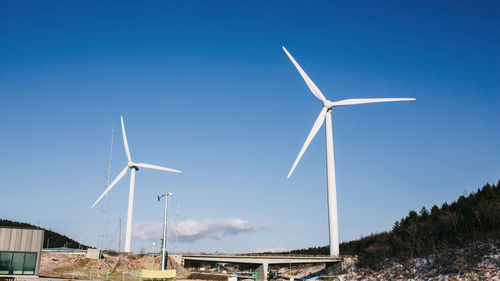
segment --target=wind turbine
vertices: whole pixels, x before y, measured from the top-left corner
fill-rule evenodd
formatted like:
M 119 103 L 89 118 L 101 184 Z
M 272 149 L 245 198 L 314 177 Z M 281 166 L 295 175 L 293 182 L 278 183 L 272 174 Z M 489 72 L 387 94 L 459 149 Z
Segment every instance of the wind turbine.
M 303 145 L 287 177 L 287 180 L 291 176 L 302 156 L 326 119 L 326 145 L 327 167 L 328 204 L 329 224 L 329 232 L 330 256 L 339 256 L 339 244 L 338 227 L 337 208 L 336 187 L 333 142 L 332 125 L 331 112 L 334 107 L 371 103 L 416 100 L 413 98 L 376 98 L 354 99 L 349 99 L 333 102 L 325 98 L 323 94 L 295 60 L 283 45 L 283 49 L 297 69 L 313 94 L 323 103 L 323 107 Z
M 124 124 L 123 118 L 121 115 L 121 123 L 124 146 L 126 154 L 128 161 L 126 166 L 107 188 L 99 197 L 93 204 L 91 207 L 92 208 L 107 194 L 126 173 L 129 168 L 131 171 L 129 192 L 128 209 L 126 227 L 125 239 L 125 243 L 124 252 L 130 252 L 131 244 L 132 219 L 133 209 L 133 205 L 135 182 L 135 172 L 141 168 L 146 168 L 159 170 L 180 173 L 181 171 L 150 164 L 140 163 L 136 163 L 132 161 L 128 145 Z

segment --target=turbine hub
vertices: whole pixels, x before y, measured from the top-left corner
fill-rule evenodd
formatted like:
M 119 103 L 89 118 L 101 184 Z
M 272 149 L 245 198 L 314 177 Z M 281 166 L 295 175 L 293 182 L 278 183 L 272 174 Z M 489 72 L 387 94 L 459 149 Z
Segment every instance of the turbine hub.
M 333 106 L 333 102 L 329 101 L 331 100 L 326 100 L 324 103 L 324 107 L 329 108 L 327 109 L 331 109 Z

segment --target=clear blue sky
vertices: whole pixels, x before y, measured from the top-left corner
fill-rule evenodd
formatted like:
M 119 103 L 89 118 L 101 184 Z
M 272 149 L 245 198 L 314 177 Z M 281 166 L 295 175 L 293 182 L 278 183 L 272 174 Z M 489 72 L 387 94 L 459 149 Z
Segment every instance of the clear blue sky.
M 293 249 L 328 244 L 324 129 L 315 138 L 290 180 L 286 176 L 321 107 L 280 47 L 284 44 L 329 99 L 384 97 L 416 97 L 416 102 L 363 105 L 339 108 L 333 115 L 341 242 L 388 229 L 409 211 L 443 203 L 500 178 L 500 86 L 500 9 L 498 1 L 427 1 L 416 3 L 384 2 L 284 1 L 143 1 L 0 1 L 0 166 L 1 174 L 0 217 L 42 225 L 93 246 L 98 244 L 102 218 L 101 207 L 88 209 L 104 188 L 111 129 L 123 113 L 133 160 L 161 165 L 182 170 L 180 175 L 142 169 L 137 173 L 134 222 L 160 222 L 163 208 L 154 198 L 168 187 L 174 194 L 170 203 L 180 202 L 179 220 L 207 223 L 243 219 L 248 227 L 243 230 L 222 225 L 221 239 L 207 237 L 179 243 L 178 250 L 239 252 L 279 247 Z M 107 242 L 115 248 L 119 217 L 126 219 L 128 175 L 110 193 Z M 115 139 L 112 178 L 120 172 L 126 161 L 119 129 Z M 133 239 L 133 249 L 149 248 L 150 241 Z M 171 207 L 169 219 L 175 220 L 175 207 Z

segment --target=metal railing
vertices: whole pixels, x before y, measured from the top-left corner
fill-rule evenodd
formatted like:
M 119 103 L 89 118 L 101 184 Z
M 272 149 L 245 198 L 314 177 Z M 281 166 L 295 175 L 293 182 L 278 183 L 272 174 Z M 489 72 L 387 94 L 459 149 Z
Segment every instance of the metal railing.
M 191 252 L 187 253 L 181 253 L 182 256 L 213 256 L 236 257 L 281 257 L 304 258 L 340 258 L 353 257 L 350 255 L 341 255 L 338 257 L 334 257 L 327 255 L 309 255 L 299 254 L 277 253 L 206 253 L 200 252 L 198 253 Z

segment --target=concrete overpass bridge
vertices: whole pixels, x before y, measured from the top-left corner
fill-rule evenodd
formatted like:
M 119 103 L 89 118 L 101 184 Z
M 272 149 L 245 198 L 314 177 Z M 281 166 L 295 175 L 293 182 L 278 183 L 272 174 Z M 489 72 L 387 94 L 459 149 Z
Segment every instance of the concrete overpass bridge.
M 268 266 L 276 264 L 280 265 L 297 264 L 305 264 L 324 263 L 326 267 L 327 275 L 332 275 L 344 270 L 344 257 L 318 256 L 288 255 L 237 255 L 215 254 L 182 254 L 182 264 L 187 267 L 194 262 L 208 262 L 255 265 L 257 273 L 258 273 L 257 280 L 267 280 L 268 274 Z

